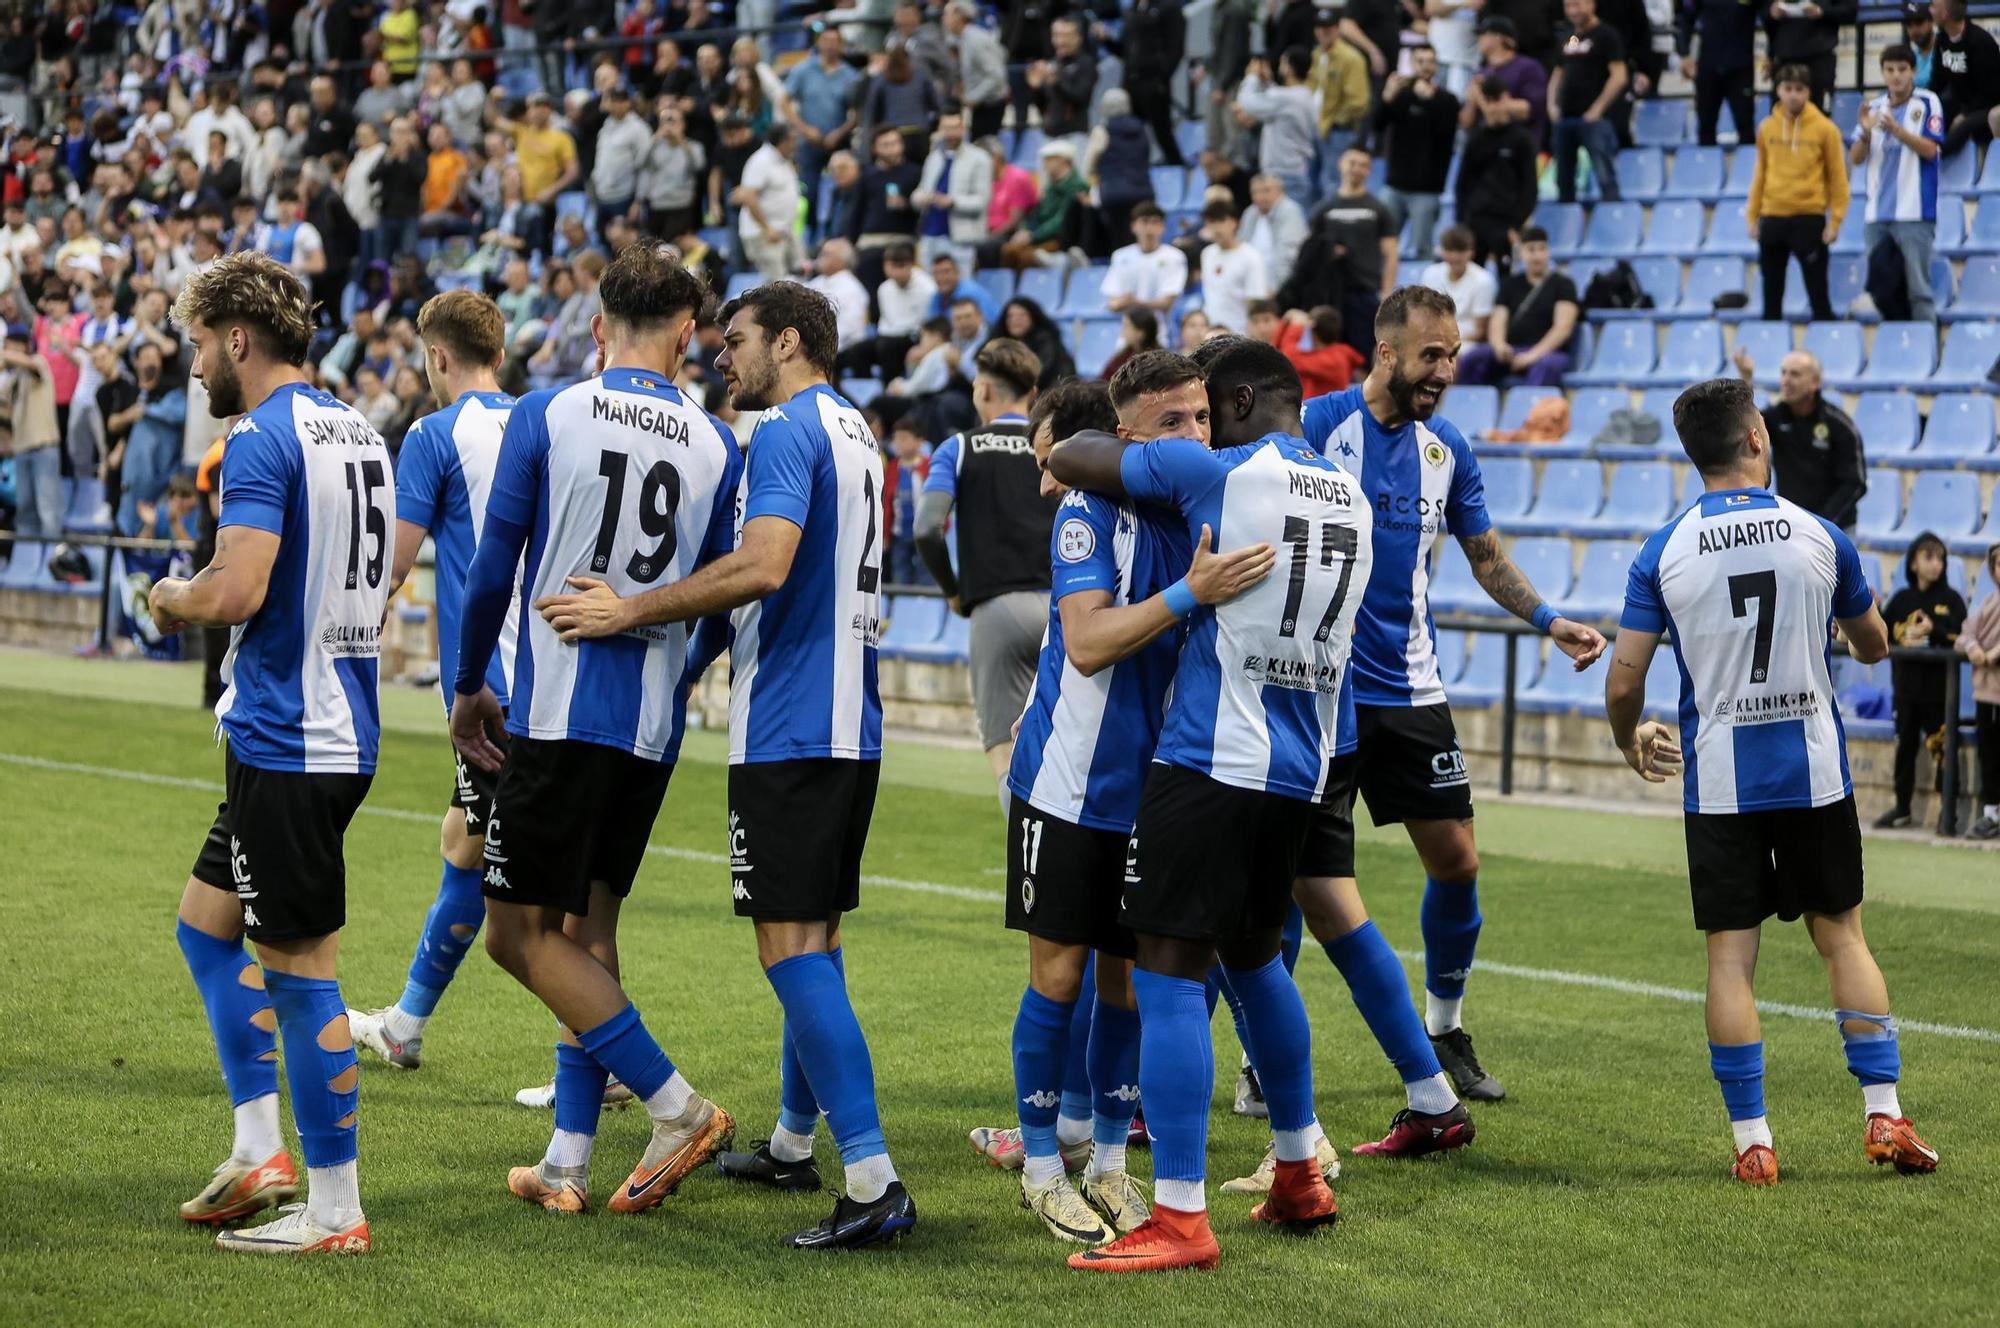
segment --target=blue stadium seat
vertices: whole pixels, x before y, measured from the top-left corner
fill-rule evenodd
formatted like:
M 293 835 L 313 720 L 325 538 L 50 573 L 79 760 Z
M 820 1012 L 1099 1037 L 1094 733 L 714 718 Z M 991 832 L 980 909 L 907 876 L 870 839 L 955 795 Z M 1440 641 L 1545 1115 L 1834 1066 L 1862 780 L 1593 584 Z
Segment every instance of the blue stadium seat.
M 1731 349 L 1732 360 L 1737 352 L 1747 350 L 1755 368 L 1755 382 L 1762 387 L 1775 387 L 1779 376 L 1779 361 L 1792 350 L 1792 332 L 1790 323 L 1750 320 L 1737 325 L 1735 341 Z
M 1464 670 L 1468 654 L 1467 632 L 1450 629 L 1443 629 L 1436 632 L 1434 648 L 1441 683 L 1448 688 L 1460 677 Z
M 881 395 L 883 384 L 874 378 L 850 378 L 841 380 L 839 387 L 840 394 L 857 408 L 865 408 Z
M 1683 511 L 1694 505 L 1704 491 L 1704 483 L 1699 472 L 1690 467 L 1683 476 L 1676 511 Z
M 725 304 L 761 284 L 762 278 L 760 274 L 753 270 L 745 272 L 738 272 L 731 275 L 726 285 L 723 299 Z
M 1552 649 L 1535 686 L 1519 694 L 1519 708 L 1531 713 L 1602 713 L 1605 676 L 1610 665 L 1601 657 L 1588 669 L 1579 673 L 1561 652 Z
M 1442 409 L 1445 415 L 1468 440 L 1475 440 L 1496 426 L 1499 404 L 1498 388 L 1488 385 L 1464 384 L 1451 387 Z
M 1929 530 L 1948 540 L 1969 535 L 1979 525 L 1980 511 L 1979 477 L 1973 473 L 1962 471 L 1929 471 L 1916 475 L 1902 520 L 1895 532 L 1896 539 L 1905 543 L 1922 531 Z
M 889 597 L 886 612 L 887 623 L 880 642 L 880 654 L 890 658 L 902 657 L 908 647 L 931 645 L 941 635 L 948 610 L 944 600 L 938 597 L 910 595 L 894 595 Z
M 1013 298 L 1017 290 L 1018 276 L 1012 269 L 1000 268 L 979 269 L 972 278 L 993 300 L 997 308 Z
M 1621 197 L 1648 203 L 1662 194 L 1665 177 L 1664 156 L 1660 149 L 1652 147 L 1638 147 L 1619 151 L 1616 157 L 1616 168 Z
M 1515 541 L 1512 551 L 1513 560 L 1530 582 L 1548 599 L 1559 600 L 1568 595 L 1572 584 L 1572 551 L 1570 541 L 1564 538 L 1523 538 Z
M 1875 542 L 1891 538 L 1903 514 L 1902 479 L 1896 471 L 1872 466 L 1867 475 L 1868 487 L 1858 506 L 1855 533 L 1862 541 Z
M 1654 362 L 1655 326 L 1650 319 L 1640 318 L 1607 322 L 1602 326 L 1589 367 L 1582 372 L 1572 371 L 1566 381 L 1578 386 L 1591 385 L 1614 386 L 1642 381 L 1650 374 Z
M 969 619 L 946 611 L 943 616 L 942 626 L 939 636 L 931 642 L 911 642 L 900 650 L 902 657 L 923 662 L 947 663 L 967 660 L 969 653 Z
M 1995 439 L 1995 416 L 1993 399 L 1985 393 L 1973 392 L 1940 393 L 1934 400 L 1916 457 L 1949 463 L 1969 459 L 1985 459 L 1992 455 Z
M 1849 308 L 1863 289 L 1865 258 L 1857 248 L 1853 253 L 1833 253 L 1829 261 L 1829 299 L 1836 317 L 1845 317 Z M 1787 319 L 1801 320 L 1810 316 L 1810 308 L 1802 280 L 1789 272 L 1782 312 Z M 1761 302 L 1761 297 L 1753 290 L 1752 300 Z
M 1502 430 L 1510 430 L 1522 428 L 1530 411 L 1538 401 L 1554 396 L 1562 396 L 1561 389 L 1548 387 L 1516 386 L 1507 391 L 1500 414 L 1497 427 Z
M 1482 460 L 1481 467 L 1487 509 L 1490 517 L 1497 523 L 1509 525 L 1520 518 L 1529 508 L 1534 495 L 1534 476 L 1531 462 L 1524 458 L 1504 457 Z
M 1011 162 L 1032 171 L 1038 168 L 1040 150 L 1045 141 L 1045 135 L 1040 128 L 1029 127 L 1018 131 L 1011 157 Z
M 1863 207 L 1857 205 L 1850 207 L 1844 218 L 1832 248 L 1835 254 L 1861 254 L 1863 250 L 1863 237 L 1865 226 Z
M 1859 112 L 1864 94 L 1858 90 L 1838 90 L 1833 93 L 1831 114 L 1835 125 L 1844 127 L 1854 124 Z
M 1675 652 L 1669 649 L 1657 650 L 1647 673 L 1644 696 L 1647 713 L 1672 719 L 1678 712 L 1681 688 L 1680 670 Z
M 1542 641 L 1533 635 L 1510 636 L 1494 633 L 1476 633 L 1465 667 L 1456 686 L 1448 691 L 1451 704 L 1475 708 L 1493 705 L 1500 701 L 1505 683 L 1505 662 L 1510 643 L 1516 659 L 1516 698 L 1537 681 L 1541 669 Z
M 1910 385 L 1928 379 L 1935 367 L 1937 332 L 1933 324 L 1910 322 L 1884 322 L 1878 327 L 1871 354 L 1863 371 L 1856 381 L 1863 386 L 1884 388 Z
M 1935 252 L 1942 255 L 1955 253 L 1966 248 L 1966 231 L 1964 210 L 1958 197 L 1941 195 L 1938 200 L 1938 214 L 1936 220 L 1933 243 Z
M 1740 198 L 1747 198 L 1754 180 L 1756 155 L 1754 147 L 1744 146 L 1731 153 L 1727 174 L 1720 196 Z M 1746 136 L 1746 141 L 1754 138 L 1754 134 Z
M 1547 463 L 1543 470 L 1535 504 L 1523 518 L 1510 524 L 1515 530 L 1551 534 L 1581 529 L 1590 525 L 1604 505 L 1604 479 L 1602 463 L 1592 460 L 1558 460 Z M 1540 580 L 1530 577 L 1539 588 Z
M 1681 299 L 1682 272 L 1680 260 L 1673 256 L 1641 254 L 1622 255 L 1632 266 L 1646 292 L 1654 301 L 1654 312 L 1664 313 L 1678 309 Z M 1636 311 L 1642 314 L 1648 311 Z
M 2000 492 L 1991 501 L 1984 525 L 1970 537 L 1950 541 L 1953 553 L 1967 555 L 1983 555 L 1985 550 L 1995 543 L 2000 543 Z M 1986 594 L 1997 593 L 1993 590 L 1987 589 Z
M 1568 616 L 1585 619 L 1615 619 L 1622 610 L 1630 565 L 1642 546 L 1638 540 L 1595 540 L 1584 546 L 1581 571 L 1571 592 L 1557 607 Z
M 1976 151 L 1969 142 L 1957 152 L 1940 160 L 1938 176 L 1938 189 L 1941 194 L 1963 195 L 1974 191 L 1975 172 L 1978 164 Z
M 1643 227 L 1642 205 L 1637 202 L 1600 202 L 1591 211 L 1578 252 L 1595 255 L 1624 255 L 1636 253 L 1640 245 Z
M 1691 263 L 1685 292 L 1679 307 L 1682 313 L 1702 317 L 1714 316 L 1714 302 L 1717 296 L 1727 293 L 1744 293 L 1749 287 L 1744 263 L 1737 257 L 1699 257 Z M 1654 215 L 1655 228 L 1659 226 L 1660 208 L 1656 205 Z
M 2000 201 L 1989 198 L 1982 201 L 1973 216 L 1963 244 L 1957 247 L 1961 251 L 1977 253 L 1992 253 L 2000 249 Z M 1941 196 L 1939 200 L 1939 212 L 1944 212 L 1948 203 L 1956 206 L 1958 199 L 1947 200 Z M 1938 250 L 1948 254 L 1954 252 L 1953 248 L 1944 245 L 1941 235 Z
M 1929 381 L 1934 389 L 1969 389 L 1988 386 L 1988 373 L 2000 355 L 2000 324 L 1968 321 L 1953 324 L 1947 336 L 1939 365 Z
M 1633 140 L 1639 146 L 1660 147 L 1677 146 L 1688 142 L 1691 137 L 1689 124 L 1691 103 L 1683 99 L 1652 99 L 1636 102 L 1631 124 Z
M 1152 166 L 1149 171 L 1154 192 L 1154 200 L 1164 211 L 1182 206 L 1186 180 L 1184 168 L 1171 166 Z
M 1983 194 L 2000 193 L 2000 157 L 1988 151 L 1976 189 L 1977 193 Z
M 1710 146 L 1682 146 L 1672 154 L 1670 175 L 1661 193 L 1662 197 L 1707 200 L 1723 194 L 1725 163 L 1722 148 Z
M 1654 383 L 1683 385 L 1718 376 L 1722 371 L 1724 363 L 1721 325 L 1712 319 L 1673 322 L 1668 325 L 1665 341 L 1651 379 Z
M 1070 273 L 1061 303 L 1055 312 L 1059 318 L 1103 315 L 1106 311 L 1101 289 L 1110 267 L 1106 264 L 1073 269 Z
M 1437 545 L 1432 564 L 1429 600 L 1434 611 L 1448 613 L 1500 613 L 1473 576 L 1469 565 L 1455 541 L 1443 540 Z
M 36 589 L 49 588 L 52 584 L 45 571 L 47 546 L 16 538 L 13 544 L 11 558 L 0 571 L 0 589 Z
M 1987 316 L 2000 315 L 2000 256 L 1990 254 L 1968 256 L 1961 273 L 1957 293 L 1951 305 L 1952 312 L 1958 316 L 1972 315 Z
M 1018 283 L 1016 298 L 1034 300 L 1046 312 L 1053 314 L 1061 303 L 1064 275 L 1063 270 L 1037 267 L 1021 272 Z
M 1837 383 L 1856 378 L 1861 370 L 1863 352 L 1861 330 L 1858 325 L 1847 322 L 1816 322 L 1808 324 L 1803 347 L 1818 357 L 1822 364 L 1823 378 L 1829 383 Z
M 1596 517 L 1582 524 L 1586 530 L 1649 537 L 1675 513 L 1675 496 L 1672 468 L 1665 462 L 1628 462 L 1612 466 L 1605 504 Z
M 572 216 L 587 219 L 590 209 L 589 194 L 583 190 L 570 190 L 557 195 L 555 202 L 555 217 L 558 222 Z
M 1531 223 L 1542 227 L 1548 233 L 1550 253 L 1558 258 L 1564 258 L 1577 251 L 1584 229 L 1583 211 L 1580 205 L 1555 202 L 1544 202 L 1537 206 L 1531 218 Z
M 1079 378 L 1093 379 L 1101 376 L 1104 365 L 1117 350 L 1122 328 L 1122 320 L 1115 318 L 1082 319 L 1074 358 Z
M 1588 444 L 1604 426 L 1614 411 L 1629 408 L 1631 395 L 1623 387 L 1583 387 L 1571 393 L 1571 413 L 1570 440 Z
M 1748 257 L 1756 254 L 1757 246 L 1748 233 L 1746 218 L 1747 200 L 1721 199 L 1715 206 L 1700 252 L 1707 255 L 1723 255 L 1730 254 Z
M 1878 457 L 1891 456 L 1909 452 L 1916 447 L 1921 429 L 1920 415 L 1916 397 L 1906 392 L 1869 392 L 1861 395 L 1851 417 L 1863 441 L 1867 454 Z
M 103 533 L 112 529 L 109 520 L 97 520 L 98 510 L 105 502 L 106 493 L 102 482 L 92 474 L 72 485 L 63 521 L 64 529 L 93 533 Z
M 1196 159 L 1206 146 L 1207 138 L 1207 129 L 1205 120 L 1183 120 L 1176 125 L 1175 136 L 1184 158 L 1191 161 Z
M 1691 256 L 1700 248 L 1704 207 L 1699 201 L 1663 199 L 1652 207 L 1645 247 L 1647 252 L 1660 255 Z

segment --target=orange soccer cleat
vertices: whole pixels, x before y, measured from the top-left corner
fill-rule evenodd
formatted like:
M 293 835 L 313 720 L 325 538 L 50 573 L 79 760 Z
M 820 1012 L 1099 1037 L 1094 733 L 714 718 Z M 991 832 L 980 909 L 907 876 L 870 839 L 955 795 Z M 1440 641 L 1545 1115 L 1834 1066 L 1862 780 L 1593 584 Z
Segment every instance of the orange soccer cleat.
M 1113 1273 L 1153 1272 L 1185 1268 L 1213 1269 L 1219 1264 L 1219 1249 L 1205 1212 L 1186 1212 L 1155 1205 L 1151 1217 L 1127 1235 L 1107 1245 L 1069 1255 L 1067 1262 L 1072 1269 Z
M 517 1197 L 537 1204 L 548 1211 L 566 1215 L 583 1214 L 589 1212 L 585 1168 L 546 1169 L 542 1164 L 510 1168 L 507 1183 L 509 1191 Z M 577 1174 L 545 1174 L 546 1170 L 572 1171 Z
M 1893 1164 L 1897 1172 L 1904 1174 L 1925 1174 L 1935 1171 L 1940 1155 L 1919 1137 L 1907 1117 L 1893 1117 L 1877 1112 L 1867 1118 L 1864 1152 L 1872 1164 Z
M 1778 1183 L 1779 1171 L 1775 1151 L 1767 1144 L 1753 1144 L 1749 1148 L 1737 1153 L 1732 1168 L 1732 1174 L 1735 1179 L 1754 1186 L 1773 1186 Z
M 606 1205 L 617 1213 L 637 1213 L 659 1205 L 690 1174 L 727 1147 L 733 1141 L 734 1121 L 728 1113 L 708 1100 L 697 1095 L 675 1121 L 654 1120 L 651 1140 L 642 1160 Z
M 1337 1204 L 1316 1160 L 1277 1161 L 1269 1196 L 1252 1210 L 1251 1216 L 1255 1220 L 1303 1231 L 1334 1223 L 1338 1216 Z
M 265 1209 L 281 1205 L 294 1198 L 299 1188 L 297 1171 L 289 1153 L 282 1150 L 253 1166 L 231 1158 L 218 1167 L 209 1183 L 200 1194 L 180 1206 L 181 1219 L 193 1224 L 220 1225 L 242 1219 Z

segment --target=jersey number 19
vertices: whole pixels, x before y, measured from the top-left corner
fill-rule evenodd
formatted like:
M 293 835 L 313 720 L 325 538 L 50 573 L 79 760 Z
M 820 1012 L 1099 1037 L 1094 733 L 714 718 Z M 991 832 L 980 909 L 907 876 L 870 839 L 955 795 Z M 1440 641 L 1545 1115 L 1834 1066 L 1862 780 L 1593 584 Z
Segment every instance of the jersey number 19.
M 658 579 L 672 561 L 677 549 L 677 511 L 682 492 L 681 477 L 672 464 L 663 459 L 655 462 L 646 474 L 639 493 L 636 516 L 643 534 L 658 541 L 650 551 L 632 553 L 625 566 L 626 576 L 643 585 Z M 623 503 L 629 454 L 605 449 L 600 456 L 600 473 L 607 481 L 607 493 L 590 564 L 593 573 L 604 574 L 609 567 Z

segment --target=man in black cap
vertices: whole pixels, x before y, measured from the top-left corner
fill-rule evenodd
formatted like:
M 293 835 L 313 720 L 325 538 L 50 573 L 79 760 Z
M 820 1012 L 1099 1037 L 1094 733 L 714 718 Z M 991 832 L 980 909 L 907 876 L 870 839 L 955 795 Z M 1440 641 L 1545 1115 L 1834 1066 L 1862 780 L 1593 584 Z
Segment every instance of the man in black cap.
M 1524 126 L 1537 149 L 1546 146 L 1548 70 L 1543 64 L 1521 52 L 1518 26 L 1512 18 L 1492 14 L 1490 10 L 1478 25 L 1477 38 L 1483 63 L 1480 77 L 1470 85 L 1459 119 L 1461 127 L 1471 132 L 1487 122 L 1485 114 L 1488 84 L 1496 80 L 1502 91 L 1500 99 L 1509 120 Z
M 1942 149 L 1944 155 L 1955 153 L 1969 141 L 1988 144 L 1994 135 L 1988 117 L 2000 98 L 2000 46 L 1988 31 L 1969 20 L 1966 0 L 1932 0 L 1931 13 L 1938 29 L 1937 51 L 1927 87 L 1939 96 L 1947 129 Z
M 1758 15 L 1756 8 L 1739 0 L 1688 0 L 1676 8 L 1675 47 L 1683 77 L 1693 81 L 1699 144 L 1715 146 L 1721 106 L 1727 101 L 1739 142 L 1750 143 L 1756 134 L 1753 91 L 1754 47 Z
M 1915 87 L 1929 88 L 1937 47 L 1937 35 L 1928 0 L 1906 0 L 1902 7 L 1902 22 L 1906 44 L 1910 46 L 1916 57 Z

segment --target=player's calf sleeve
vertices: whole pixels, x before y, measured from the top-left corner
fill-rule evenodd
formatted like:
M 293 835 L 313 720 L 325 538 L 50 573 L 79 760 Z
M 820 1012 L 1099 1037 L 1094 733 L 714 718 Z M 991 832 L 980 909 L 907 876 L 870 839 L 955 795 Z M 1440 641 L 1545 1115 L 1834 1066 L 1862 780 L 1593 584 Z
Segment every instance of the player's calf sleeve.
M 1134 969 L 1133 979 L 1140 1015 L 1139 1082 L 1153 1144 L 1155 1181 L 1191 1182 L 1198 1186 L 1204 1178 L 1208 1113 L 1214 1085 L 1214 1062 L 1203 983 Z
M 1436 996 L 1450 1000 L 1461 999 L 1471 970 L 1483 920 L 1479 907 L 1476 882 L 1453 883 L 1427 878 L 1420 916 L 1426 963 L 1426 990 Z
M 820 1108 L 824 1111 L 844 1162 L 849 1165 L 887 1151 L 876 1106 L 871 1057 L 839 971 L 827 953 L 796 955 L 771 966 L 765 973 L 783 1007 L 800 1063 Z
M 444 862 L 438 894 L 427 914 L 409 971 L 406 988 L 396 1005 L 408 1014 L 428 1018 L 455 974 L 484 920 L 485 912 L 481 888 L 481 868 L 463 868 Z
M 1280 956 L 1287 973 L 1294 973 L 1303 942 L 1304 922 L 1302 910 L 1295 901 L 1291 906 L 1281 932 L 1281 943 Z
M 642 1101 L 653 1097 L 673 1075 L 674 1067 L 660 1046 L 643 1024 L 635 1006 L 629 1003 L 617 1014 L 590 1030 L 577 1030 L 576 1035 L 583 1048 L 596 1063 L 615 1076 Z
M 232 1103 L 236 1106 L 277 1091 L 276 1017 L 263 972 L 239 941 L 218 939 L 182 921 L 177 923 L 177 938 L 204 1006 Z
M 1086 960 L 1079 998 L 1068 1007 L 1071 1011 L 1067 1042 L 1067 1055 L 1061 1089 L 1061 1101 L 1058 1119 L 1064 1142 L 1069 1142 L 1072 1133 L 1077 1140 L 1087 1136 L 1087 1126 L 1092 1116 L 1092 1096 L 1088 1046 L 1095 1002 L 1095 956 L 1094 951 Z
M 1029 987 L 1024 989 L 1013 1031 L 1012 1052 L 1018 1117 L 1025 1152 L 1029 1158 L 1054 1158 L 1059 1150 L 1056 1129 L 1059 1105 L 1067 1099 L 1064 1069 L 1072 1061 L 1073 1015 L 1085 1002 L 1056 1002 Z M 1089 1111 L 1087 1087 L 1085 1113 Z
M 1441 1067 L 1412 998 L 1403 965 L 1371 919 L 1350 932 L 1323 945 L 1326 953 L 1345 981 L 1353 1001 L 1383 1051 L 1405 1084 L 1441 1074 Z
M 1763 1087 L 1764 1073 L 1763 1042 L 1756 1043 L 1729 1045 L 1710 1043 L 1711 1066 L 1732 1121 L 1751 1120 L 1766 1115 Z
M 1139 1103 L 1138 1073 L 1141 1029 L 1138 1011 L 1109 1005 L 1100 998 L 1093 1001 L 1093 1014 L 1087 1049 L 1093 1104 L 1093 1138 L 1096 1143 L 1123 1147 Z
M 1849 1070 L 1864 1087 L 1896 1083 L 1900 1077 L 1900 1059 L 1897 1026 L 1893 1018 L 1886 1013 L 1878 1015 L 1839 1008 L 1834 1014 L 1840 1027 Z M 1848 1026 L 1855 1023 L 1869 1025 L 1858 1032 Z
M 1304 1160 L 1312 1155 L 1310 1148 L 1289 1157 L 1283 1144 L 1286 1133 L 1303 1131 L 1315 1121 L 1310 1031 L 1305 1006 L 1296 984 L 1279 957 L 1256 969 L 1226 969 L 1227 976 L 1242 1005 L 1249 1048 L 1269 1107 L 1271 1129 L 1280 1141 L 1280 1160 Z
M 358 1110 L 358 1058 L 347 1026 L 346 1009 L 337 981 L 302 977 L 266 969 L 265 978 L 284 1044 L 284 1058 L 294 1117 L 308 1168 L 332 1167 L 355 1160 Z
M 1255 1068 L 1255 1057 L 1250 1045 L 1239 995 L 1232 986 L 1227 971 L 1218 963 L 1210 968 L 1207 987 L 1210 993 L 1218 993 L 1228 1005 L 1239 1044 L 1251 1060 L 1253 1069 Z M 1208 1010 L 1212 1017 L 1216 998 L 1211 994 L 1207 999 Z
M 582 1047 L 559 1041 L 556 1045 L 555 1096 L 555 1126 L 558 1131 L 594 1136 L 597 1132 L 604 1094 L 609 1072 Z
M 787 1020 L 782 1039 L 780 1074 L 780 1108 L 778 1124 L 781 1129 L 795 1135 L 810 1137 L 815 1131 L 820 1109 L 797 1053 L 794 1035 Z M 829 952 L 829 957 L 844 983 L 844 962 L 842 948 L 837 947 Z

